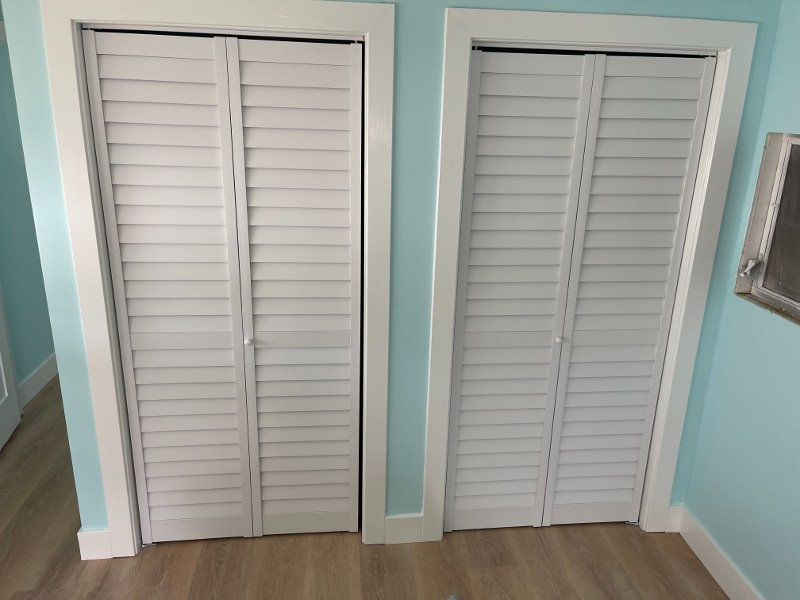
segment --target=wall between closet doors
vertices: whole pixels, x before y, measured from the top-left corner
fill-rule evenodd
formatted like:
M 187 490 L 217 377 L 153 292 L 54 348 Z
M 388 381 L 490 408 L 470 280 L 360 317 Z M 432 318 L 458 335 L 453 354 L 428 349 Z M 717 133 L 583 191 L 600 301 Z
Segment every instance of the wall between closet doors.
M 387 495 L 387 514 L 394 515 L 420 512 L 422 500 L 434 226 L 438 160 L 444 18 L 448 0 L 397 0 L 392 267 Z M 68 232 L 56 153 L 38 2 L 27 0 L 1 0 L 6 20 L 26 159 L 48 297 L 59 300 L 51 308 L 53 334 L 60 361 L 63 354 L 73 358 L 68 365 L 59 364 L 83 528 L 100 529 L 107 527 L 88 380 Z M 760 26 L 730 193 L 738 198 L 735 203 L 741 206 L 750 176 L 757 132 L 781 0 L 704 0 L 652 0 L 646 4 L 626 0 L 469 0 L 458 3 L 460 7 L 628 14 L 757 22 Z M 202 22 L 202 15 L 193 15 L 193 21 Z

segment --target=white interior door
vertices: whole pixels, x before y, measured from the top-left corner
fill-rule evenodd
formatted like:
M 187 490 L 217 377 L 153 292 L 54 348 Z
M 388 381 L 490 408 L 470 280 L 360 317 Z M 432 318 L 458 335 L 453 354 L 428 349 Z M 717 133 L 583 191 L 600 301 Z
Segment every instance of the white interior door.
M 253 535 L 242 331 L 225 38 L 91 32 L 84 32 L 84 45 L 97 155 L 111 265 L 144 541 Z
M 5 314 L 2 291 L 0 286 L 0 449 L 5 445 L 21 420 L 21 413 L 17 395 L 17 387 Z
M 599 56 L 596 67 L 583 180 L 562 350 L 544 519 L 544 524 L 638 520 L 645 469 L 685 235 L 708 108 L 715 59 L 685 57 Z
M 715 63 L 713 58 L 542 54 L 474 51 L 472 64 L 454 347 L 445 529 L 637 520 L 654 413 Z
M 339 44 L 228 38 L 228 47 L 242 279 L 245 336 L 252 341 L 246 351 L 255 534 L 358 530 L 359 463 L 361 264 L 361 150 L 362 44 Z
M 473 51 L 472 68 L 456 315 L 445 530 L 541 524 L 560 347 L 553 340 L 561 335 L 582 165 L 594 56 L 568 56 Z
M 355 43 L 325 43 L 86 31 L 84 39 L 90 97 L 118 321 L 144 541 L 358 529 L 360 402 L 362 45 Z

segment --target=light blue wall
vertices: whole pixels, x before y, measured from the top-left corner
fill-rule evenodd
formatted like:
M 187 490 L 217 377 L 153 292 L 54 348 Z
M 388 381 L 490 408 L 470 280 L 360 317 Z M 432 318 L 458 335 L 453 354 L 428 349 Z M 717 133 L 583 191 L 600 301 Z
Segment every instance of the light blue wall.
M 743 192 L 731 195 L 725 217 L 723 238 L 719 247 L 698 362 L 682 448 L 680 470 L 673 492 L 673 501 L 684 503 L 767 600 L 797 600 L 800 596 L 800 373 L 800 327 L 733 295 L 732 289 L 750 209 L 764 140 L 769 131 L 800 133 L 800 38 L 796 35 L 800 19 L 800 1 L 784 0 L 758 141 L 750 150 L 738 184 Z
M 0 183 L 0 278 L 12 350 L 18 382 L 24 380 L 54 352 L 35 231 L 28 188 L 7 45 L 0 42 Z
M 44 51 L 39 2 L 29 0 L 3 0 L 2 5 L 5 20 L 31 199 L 58 366 L 82 525 L 86 529 L 102 529 L 107 527 L 107 520 L 91 401 L 85 350 L 78 304 L 75 277 L 61 181 Z
M 434 222 L 437 167 L 445 0 L 398 0 L 397 5 L 397 42 L 391 310 L 389 436 L 387 508 L 389 514 L 414 513 L 421 509 Z M 2 0 L 10 33 L 13 64 L 18 85 L 21 119 L 40 243 L 57 352 L 71 353 L 70 386 L 65 388 L 65 403 L 71 422 L 71 438 L 79 437 L 80 447 L 72 450 L 82 481 L 78 481 L 83 519 L 103 502 L 93 435 L 84 353 L 81 342 L 73 276 L 55 150 L 37 3 L 30 0 Z M 739 204 L 749 174 L 778 15 L 781 0 L 639 0 L 465 0 L 459 6 L 638 14 L 749 21 L 760 23 L 760 27 L 751 86 L 735 169 L 733 195 L 739 194 Z M 91 502 L 92 511 L 83 507 Z

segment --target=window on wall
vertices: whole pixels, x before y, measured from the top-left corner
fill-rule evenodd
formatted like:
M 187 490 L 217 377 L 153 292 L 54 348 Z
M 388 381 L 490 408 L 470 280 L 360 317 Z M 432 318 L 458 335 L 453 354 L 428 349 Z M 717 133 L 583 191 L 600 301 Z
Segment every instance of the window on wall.
M 737 293 L 800 323 L 800 135 L 770 133 L 767 138 L 747 234 L 742 255 L 736 289 Z

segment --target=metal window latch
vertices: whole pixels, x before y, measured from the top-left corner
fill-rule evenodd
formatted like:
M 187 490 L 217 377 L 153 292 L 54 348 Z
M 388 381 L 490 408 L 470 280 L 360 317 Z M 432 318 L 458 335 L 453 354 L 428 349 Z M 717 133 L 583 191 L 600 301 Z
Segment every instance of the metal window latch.
M 760 259 L 749 259 L 746 266 L 740 273 L 739 276 L 743 278 L 747 277 L 754 281 L 757 276 L 753 271 L 755 268 L 756 270 L 761 266 L 762 262 Z

